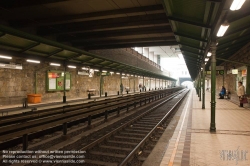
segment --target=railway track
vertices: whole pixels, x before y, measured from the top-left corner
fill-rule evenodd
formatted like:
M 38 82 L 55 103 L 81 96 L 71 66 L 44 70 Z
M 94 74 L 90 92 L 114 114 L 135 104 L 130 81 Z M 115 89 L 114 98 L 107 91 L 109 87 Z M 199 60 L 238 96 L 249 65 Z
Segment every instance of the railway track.
M 133 147 L 137 146 L 139 140 L 148 132 L 145 132 L 154 126 L 157 122 L 166 112 L 161 112 L 161 111 L 154 115 L 153 119 L 145 117 L 136 123 L 132 122 L 133 121 L 141 116 L 142 117 L 150 114 L 151 111 L 160 106 L 159 102 L 164 103 L 168 100 L 170 102 L 179 98 L 179 97 L 175 98 L 182 92 L 178 91 L 178 92 L 172 94 L 168 93 L 156 94 L 146 98 L 140 98 L 139 100 L 131 102 L 129 107 L 126 103 L 123 109 L 117 110 L 110 112 L 109 117 L 117 117 L 123 110 L 123 113 L 127 114 L 129 108 L 137 110 L 139 108 L 140 111 L 136 111 L 128 117 L 124 118 L 120 121 L 113 123 L 113 124 L 95 132 L 92 132 L 89 136 L 84 137 L 72 144 L 67 145 L 59 150 L 68 150 L 77 149 L 83 151 L 87 151 L 84 165 L 109 165 L 111 164 L 118 165 L 121 159 L 126 157 L 129 151 L 133 151 Z M 42 140 L 40 145 L 36 146 L 32 146 L 29 150 L 42 150 L 64 141 L 61 136 L 51 141 L 47 141 L 45 144 Z M 116 151 L 120 151 L 119 153 L 117 152 L 119 161 L 115 159 L 115 162 L 104 160 L 102 161 L 102 157 L 108 157 L 102 154 L 104 153 L 110 157 L 113 155 L 110 151 L 105 152 L 105 149 L 111 149 L 112 152 Z M 70 137 L 74 137 L 87 130 L 83 127 L 80 129 L 67 135 Z M 113 137 L 113 133 L 117 131 L 118 133 L 118 128 L 124 127 L 125 124 L 130 125 L 129 128 L 124 131 L 119 131 L 120 135 L 115 136 Z M 162 127 L 158 127 L 158 134 L 154 135 L 152 138 L 160 137 L 160 134 L 162 130 Z M 129 147 L 119 147 L 118 144 L 122 146 L 121 142 L 125 142 L 125 140 L 130 140 L 125 144 Z M 97 158 L 101 158 L 98 162 L 91 157 L 95 156 L 95 154 Z M 148 150 L 143 150 L 143 156 L 147 151 Z M 141 110 L 137 105 L 143 106 Z M 168 107 L 173 107 L 169 103 Z M 112 147 L 111 144 L 118 146 Z M 112 137 L 108 138 L 105 136 L 112 136 Z M 102 119 L 100 115 L 100 117 L 96 119 Z M 99 142 L 105 140 L 107 142 Z M 155 140 L 151 140 L 151 142 L 155 142 Z M 142 156 L 139 160 L 143 160 Z M 161 122 L 162 125 L 166 122 Z M 148 146 L 153 148 L 153 145 Z M 100 144 L 102 144 L 98 150 Z M 61 134 L 56 133 L 60 136 Z M 33 164 L 27 164 L 30 165 L 35 165 Z M 150 107 L 150 109 L 147 108 Z
M 27 113 L 1 117 L 0 120 L 0 150 L 3 150 L 18 144 L 23 143 L 23 150 L 26 150 L 28 146 L 28 140 L 30 140 L 41 137 L 43 135 L 50 134 L 63 129 L 63 134 L 66 135 L 67 133 L 67 128 L 73 126 L 77 124 L 88 122 L 88 126 L 91 126 L 93 120 L 103 116 L 106 121 L 113 112 L 115 112 L 119 115 L 124 109 L 128 111 L 132 106 L 137 107 L 150 102 L 156 101 L 164 96 L 168 95 L 174 91 L 179 89 L 172 89 L 170 90 L 166 90 L 156 91 L 144 93 L 111 99 L 102 100 L 97 102 L 93 102 L 82 104 L 72 105 L 50 109 L 43 110 L 35 112 L 31 112 Z
M 86 151 L 85 157 L 84 161 L 85 161 L 84 165 L 89 166 L 118 166 L 128 165 L 137 166 L 141 165 L 146 158 L 150 151 L 154 146 L 156 142 L 160 137 L 171 118 L 175 109 L 188 92 L 186 91 L 183 93 L 167 99 L 161 103 L 149 109 L 145 112 L 127 121 L 126 123 L 122 124 L 117 128 L 113 127 L 111 131 L 97 139 L 90 139 L 88 144 L 86 145 L 86 142 L 78 142 L 73 145 L 67 146 L 59 150 L 66 151 L 73 150 Z M 65 164 L 54 164 L 53 166 L 60 166 Z M 87 146 L 82 147 L 81 145 L 85 145 Z M 67 164 L 65 165 L 73 165 L 71 164 Z

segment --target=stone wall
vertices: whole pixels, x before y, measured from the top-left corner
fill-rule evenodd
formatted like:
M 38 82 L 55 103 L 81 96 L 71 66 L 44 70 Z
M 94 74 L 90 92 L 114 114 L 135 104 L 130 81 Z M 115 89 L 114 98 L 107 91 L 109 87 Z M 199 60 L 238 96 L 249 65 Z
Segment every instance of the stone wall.
M 145 61 L 140 58 L 139 58 L 128 51 L 127 51 L 124 49 L 107 49 L 103 50 L 91 50 L 88 52 L 93 53 L 102 56 L 105 58 L 119 62 L 127 64 L 132 66 L 137 67 L 150 71 L 154 72 L 158 74 L 165 74 L 165 75 L 167 74 L 163 72 L 158 68 L 152 65 L 148 62 Z
M 235 90 L 236 84 L 236 75 L 230 74 L 226 74 L 225 72 L 224 79 L 224 84 L 225 88 L 231 92 L 233 94 L 237 93 L 236 92 Z M 221 89 L 221 88 L 223 85 L 223 76 L 221 75 L 217 75 L 216 78 L 216 91 L 219 93 Z
M 37 71 L 37 93 L 42 95 L 42 102 L 53 101 L 62 101 L 63 95 L 63 91 L 51 92 L 46 91 L 46 76 L 47 70 L 53 70 L 62 71 L 65 69 L 62 67 L 55 67 L 51 66 L 47 63 L 40 64 L 36 64 L 28 63 L 22 60 L 23 70 L 7 69 L 0 68 L 0 105 L 21 104 L 23 98 L 27 96 L 27 94 L 34 94 L 35 90 L 35 71 Z M 71 72 L 71 89 L 66 92 L 67 99 L 80 98 L 86 98 L 88 93 L 87 92 L 88 89 L 96 89 L 97 91 L 96 95 L 99 95 L 100 83 L 100 76 L 95 75 L 91 77 L 79 75 L 77 73 L 78 69 L 71 69 L 67 68 L 67 72 Z M 120 90 L 120 75 L 114 74 L 110 76 L 105 76 L 103 79 L 103 91 L 108 93 L 108 95 L 117 94 L 117 91 Z M 133 92 L 134 85 L 133 81 L 134 77 L 129 77 L 122 80 L 124 87 L 130 87 Z M 138 79 L 136 76 L 135 83 L 136 91 L 138 91 Z M 15 62 L 15 60 L 12 61 Z

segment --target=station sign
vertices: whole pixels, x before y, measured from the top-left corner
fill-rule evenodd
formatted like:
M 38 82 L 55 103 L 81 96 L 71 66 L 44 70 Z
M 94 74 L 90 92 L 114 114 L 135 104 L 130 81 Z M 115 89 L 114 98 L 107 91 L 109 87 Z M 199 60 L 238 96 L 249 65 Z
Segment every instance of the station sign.
M 242 77 L 243 77 L 247 76 L 247 70 L 242 70 Z
M 216 75 L 224 75 L 224 70 L 216 70 Z M 206 75 L 211 75 L 211 70 L 207 71 L 206 70 Z
M 238 74 L 238 69 L 232 69 L 232 74 Z
M 17 69 L 22 70 L 22 65 L 18 64 L 13 64 L 15 63 L 8 64 L 0 63 L 0 68 L 4 68 L 13 69 Z
M 84 75 L 89 76 L 89 71 L 88 70 L 84 71 L 86 70 L 82 71 L 78 71 L 78 75 Z
M 66 90 L 70 90 L 71 86 L 71 74 L 67 72 L 65 74 L 64 71 L 47 71 L 46 76 L 46 87 L 47 91 L 59 91 L 64 90 L 64 81 L 65 83 L 65 88 Z M 64 79 L 65 77 L 65 81 Z
M 101 76 L 110 76 L 112 74 L 109 72 L 101 72 L 103 73 L 99 72 L 98 71 L 97 76 L 103 75 Z

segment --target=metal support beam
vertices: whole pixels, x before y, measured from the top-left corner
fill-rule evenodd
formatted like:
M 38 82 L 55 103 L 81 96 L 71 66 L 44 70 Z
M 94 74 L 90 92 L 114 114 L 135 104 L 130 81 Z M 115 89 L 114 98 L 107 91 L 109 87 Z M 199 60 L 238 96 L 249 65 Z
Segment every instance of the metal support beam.
M 211 56 L 211 115 L 210 130 L 211 132 L 215 132 L 216 130 L 215 115 L 216 99 L 216 92 L 215 94 L 216 88 L 216 43 L 214 40 L 211 44 L 212 55 Z
M 250 66 L 250 64 L 248 63 L 241 62 L 230 60 L 225 59 L 221 58 L 216 58 L 216 60 L 227 61 L 225 62 L 235 63 L 243 65 Z
M 179 18 L 175 18 L 175 17 L 168 16 L 169 21 L 170 20 L 179 22 L 191 25 L 203 28 L 210 29 L 211 29 L 211 26 L 202 24 L 195 22 L 190 21 Z

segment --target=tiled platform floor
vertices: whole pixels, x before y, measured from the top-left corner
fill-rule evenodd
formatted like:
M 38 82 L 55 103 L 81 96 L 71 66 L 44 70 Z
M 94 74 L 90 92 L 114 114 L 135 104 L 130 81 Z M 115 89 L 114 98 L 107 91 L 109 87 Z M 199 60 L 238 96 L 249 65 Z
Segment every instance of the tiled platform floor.
M 209 130 L 210 126 L 210 116 L 211 112 L 210 107 L 210 103 L 211 93 L 206 93 L 205 98 L 205 109 L 201 109 L 202 103 L 196 94 L 195 90 L 191 90 L 191 94 L 186 102 L 179 121 L 174 133 L 170 140 L 165 153 L 160 164 L 162 166 L 210 166 L 222 166 L 226 165 L 229 166 L 233 165 L 246 166 L 250 166 L 250 110 L 245 108 L 241 108 L 237 105 L 225 99 L 222 100 L 216 99 L 216 132 L 212 134 Z

